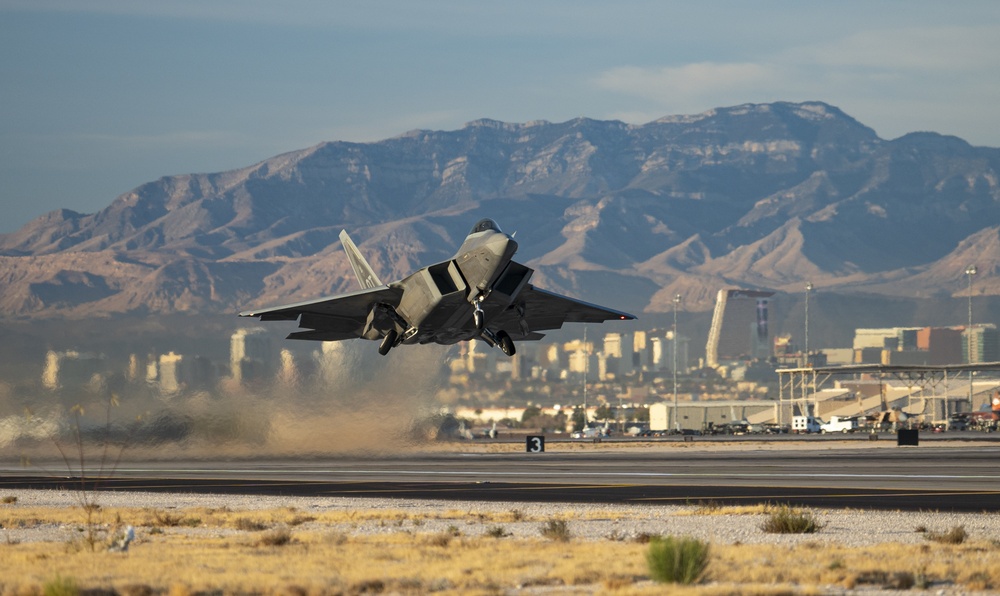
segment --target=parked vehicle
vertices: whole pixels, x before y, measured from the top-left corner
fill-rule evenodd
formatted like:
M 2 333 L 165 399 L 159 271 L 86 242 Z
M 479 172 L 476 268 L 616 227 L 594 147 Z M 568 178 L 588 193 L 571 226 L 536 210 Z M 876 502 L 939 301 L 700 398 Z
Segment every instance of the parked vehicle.
M 948 430 L 953 431 L 961 431 L 968 430 L 969 424 L 968 417 L 963 414 L 954 414 L 949 417 L 947 424 Z
M 856 418 L 832 416 L 830 422 L 822 423 L 820 432 L 824 434 L 836 432 L 844 433 L 855 432 L 859 426 Z
M 822 421 L 812 416 L 794 416 L 792 419 L 792 432 L 798 434 L 804 434 L 817 433 L 821 432 L 821 425 Z

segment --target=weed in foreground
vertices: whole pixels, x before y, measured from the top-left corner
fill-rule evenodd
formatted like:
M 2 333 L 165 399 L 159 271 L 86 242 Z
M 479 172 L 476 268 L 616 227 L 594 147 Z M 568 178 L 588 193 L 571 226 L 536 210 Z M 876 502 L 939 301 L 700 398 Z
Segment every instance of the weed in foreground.
M 541 528 L 541 533 L 543 537 L 560 542 L 568 542 L 571 536 L 568 524 L 565 520 L 553 519 L 545 523 Z
M 796 534 L 815 533 L 823 527 L 815 518 L 811 512 L 798 510 L 787 506 L 781 506 L 770 513 L 760 528 L 767 533 L 790 534 Z
M 709 544 L 694 538 L 668 536 L 655 538 L 649 542 L 649 549 L 646 556 L 649 572 L 652 579 L 661 583 L 674 583 L 687 585 L 697 582 L 703 575 L 707 566 L 709 557 Z
M 58 575 L 54 578 L 43 585 L 43 592 L 44 596 L 76 596 L 79 592 L 79 588 L 76 582 L 71 578 Z

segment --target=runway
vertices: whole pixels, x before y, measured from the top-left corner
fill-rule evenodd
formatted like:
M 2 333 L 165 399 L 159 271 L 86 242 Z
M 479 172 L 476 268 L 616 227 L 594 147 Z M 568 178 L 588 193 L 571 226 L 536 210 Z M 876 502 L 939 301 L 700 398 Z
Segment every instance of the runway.
M 369 496 L 467 500 L 630 503 L 786 503 L 798 506 L 907 510 L 1000 511 L 1000 445 L 981 443 L 911 447 L 880 446 L 868 448 L 830 442 L 794 444 L 775 449 L 761 442 L 746 441 L 716 447 L 672 445 L 640 450 L 574 445 L 574 449 L 536 453 L 467 451 L 457 443 L 453 451 L 432 451 L 374 457 L 349 456 L 305 459 L 133 461 L 120 463 L 111 474 L 89 466 L 84 475 L 96 489 L 310 496 Z M 27 469 L 11 463 L 0 464 L 0 492 L 23 488 L 78 488 L 80 474 L 59 461 Z

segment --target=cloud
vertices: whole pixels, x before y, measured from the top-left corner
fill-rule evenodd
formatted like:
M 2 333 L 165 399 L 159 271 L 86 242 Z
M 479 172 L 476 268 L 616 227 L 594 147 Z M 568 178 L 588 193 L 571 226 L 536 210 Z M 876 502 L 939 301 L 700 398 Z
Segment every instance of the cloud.
M 685 101 L 745 89 L 749 87 L 761 87 L 773 83 L 775 79 L 772 69 L 767 65 L 751 63 L 723 63 L 701 62 L 674 67 L 644 68 L 627 66 L 612 69 L 601 74 L 595 81 L 600 88 L 632 94 L 649 99 L 671 101 L 673 97 Z
M 181 131 L 170 131 L 157 134 L 135 135 L 100 134 L 86 134 L 69 135 L 75 138 L 88 143 L 100 143 L 110 145 L 137 148 L 162 147 L 170 148 L 211 147 L 237 147 L 246 144 L 252 140 L 248 135 L 227 131 Z
M 1000 38 L 1000 26 L 951 27 L 935 28 L 910 28 L 893 30 L 881 29 L 858 32 L 832 42 L 790 49 L 781 53 L 779 59 L 784 62 L 838 69 L 873 69 L 891 72 L 945 73 L 978 72 L 991 68 L 995 74 L 1000 61 L 997 51 Z
M 833 103 L 890 138 L 916 130 L 932 130 L 961 136 L 974 143 L 995 144 L 996 119 L 994 106 L 1000 99 L 1000 26 L 959 26 L 859 30 L 840 37 L 783 48 L 741 61 L 695 62 L 654 67 L 620 66 L 603 71 L 591 81 L 598 88 L 638 99 L 642 103 L 614 116 L 632 122 L 647 122 L 665 114 L 698 113 L 710 108 L 751 102 L 821 100 Z

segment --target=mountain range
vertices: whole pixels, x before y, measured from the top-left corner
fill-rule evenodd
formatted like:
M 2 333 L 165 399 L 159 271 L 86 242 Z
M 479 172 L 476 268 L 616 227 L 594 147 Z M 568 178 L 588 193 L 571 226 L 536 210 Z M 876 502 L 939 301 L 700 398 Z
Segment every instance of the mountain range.
M 124 193 L 95 214 L 53 211 L 0 238 L 0 309 L 6 319 L 76 319 L 130 314 L 231 313 L 244 308 L 297 301 L 355 289 L 356 282 L 336 236 L 346 228 L 384 280 L 398 278 L 421 266 L 449 258 L 476 220 L 491 216 L 519 240 L 519 259 L 536 269 L 535 285 L 638 314 L 669 312 L 678 293 L 686 311 L 710 311 L 718 289 L 738 287 L 801 295 L 808 281 L 820 292 L 833 295 L 883 296 L 887 301 L 952 299 L 968 295 L 967 265 L 976 263 L 975 295 L 1000 296 L 1000 148 L 974 147 L 958 138 L 920 131 L 888 141 L 834 106 L 819 102 L 777 103 L 724 107 L 695 115 L 670 116 L 642 125 L 582 118 L 561 123 L 478 120 L 452 131 L 418 130 L 373 143 L 326 142 L 229 172 L 167 176 Z

